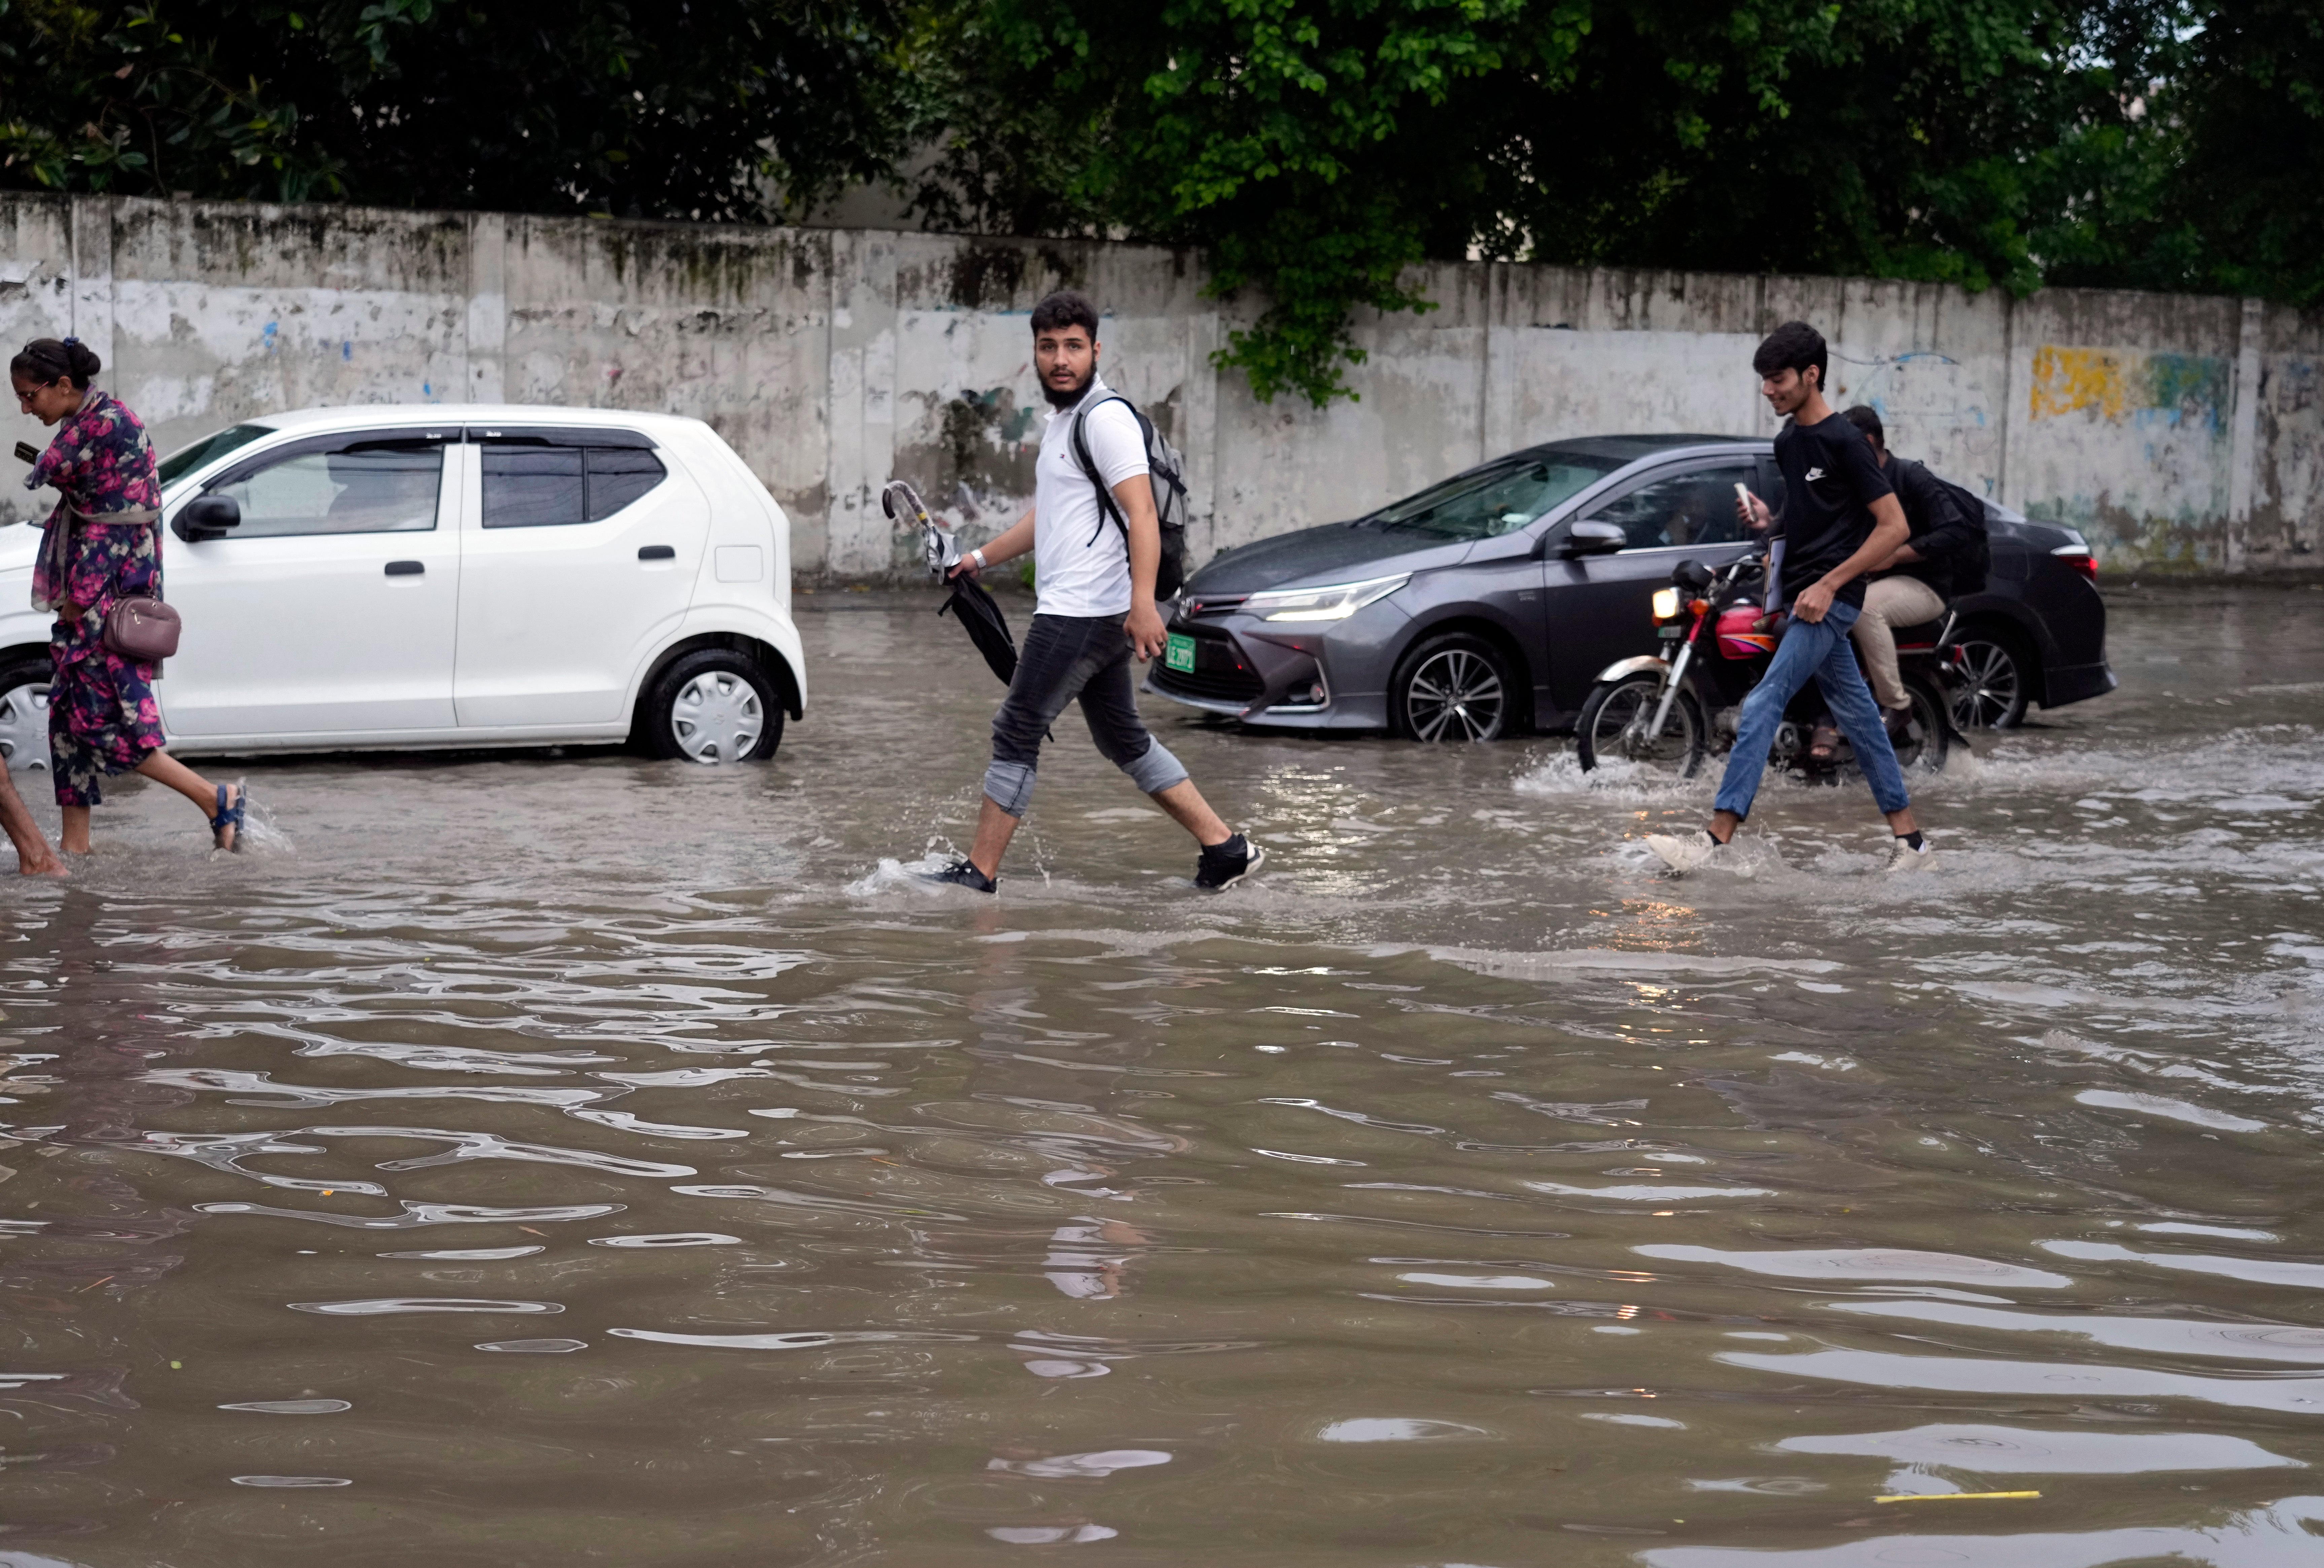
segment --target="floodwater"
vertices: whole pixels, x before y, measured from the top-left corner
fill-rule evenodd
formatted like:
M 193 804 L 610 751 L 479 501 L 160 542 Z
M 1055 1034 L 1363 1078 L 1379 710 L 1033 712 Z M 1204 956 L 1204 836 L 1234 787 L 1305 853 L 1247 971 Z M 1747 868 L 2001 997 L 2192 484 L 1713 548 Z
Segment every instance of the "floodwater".
M 249 769 L 288 845 L 212 860 L 190 809 L 134 785 L 98 815 L 99 854 L 72 884 L 5 887 L 0 1236 L 0 1564 L 110 1568 L 390 1564 L 1254 1564 L 1852 1568 L 1895 1564 L 2314 1563 L 2324 1552 L 2324 628 L 2314 592 L 2118 595 L 2112 650 L 2124 689 L 2002 738 L 1921 793 L 1940 868 L 1886 881 L 1878 822 L 1859 789 L 1772 788 L 1743 874 L 1676 882 L 1652 875 L 1637 835 L 1705 811 L 1711 787 L 1582 779 L 1554 739 L 1460 750 L 1241 735 L 1149 706 L 1212 798 L 1275 851 L 1265 875 L 1222 898 L 1194 891 L 1187 844 L 1091 752 L 1070 715 L 997 900 L 908 885 L 893 868 L 970 833 L 994 686 L 927 598 L 803 600 L 816 705 L 770 767 L 711 770 L 610 755 L 290 760 Z

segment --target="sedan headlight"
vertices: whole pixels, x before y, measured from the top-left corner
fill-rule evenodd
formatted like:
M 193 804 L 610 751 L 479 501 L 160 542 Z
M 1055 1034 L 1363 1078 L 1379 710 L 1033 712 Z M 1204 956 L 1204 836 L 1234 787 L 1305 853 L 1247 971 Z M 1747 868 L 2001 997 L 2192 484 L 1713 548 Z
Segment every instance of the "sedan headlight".
M 1676 619 L 1680 612 L 1680 597 L 1678 590 L 1674 586 L 1662 588 L 1655 593 L 1652 601 L 1652 613 L 1654 620 L 1660 622 Z
M 1321 622 L 1345 619 L 1366 606 L 1389 595 L 1410 581 L 1410 572 L 1356 583 L 1250 594 L 1240 607 L 1246 613 L 1259 614 L 1268 622 Z

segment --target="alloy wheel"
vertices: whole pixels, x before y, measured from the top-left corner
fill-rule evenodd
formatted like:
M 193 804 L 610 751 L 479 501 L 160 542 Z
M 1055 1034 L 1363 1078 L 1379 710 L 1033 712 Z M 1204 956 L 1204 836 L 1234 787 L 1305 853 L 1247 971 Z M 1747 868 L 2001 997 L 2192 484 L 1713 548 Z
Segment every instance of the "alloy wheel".
M 49 741 L 49 684 L 45 681 L 17 686 L 0 695 L 0 758 L 12 770 L 46 772 L 51 765 Z
M 1464 648 L 1447 648 L 1431 656 L 1414 671 L 1408 682 L 1406 712 L 1414 736 L 1423 742 L 1489 740 L 1499 733 L 1507 697 L 1501 677 L 1485 659 Z
M 764 731 L 765 715 L 760 696 L 748 680 L 730 670 L 706 670 L 682 686 L 671 706 L 670 724 L 678 749 L 688 758 L 703 764 L 742 761 L 751 755 Z
M 2022 715 L 2024 674 L 2012 650 L 1996 641 L 1972 638 L 1956 644 L 1953 668 L 1957 681 L 1950 702 L 1955 727 L 1964 731 L 2007 726 Z

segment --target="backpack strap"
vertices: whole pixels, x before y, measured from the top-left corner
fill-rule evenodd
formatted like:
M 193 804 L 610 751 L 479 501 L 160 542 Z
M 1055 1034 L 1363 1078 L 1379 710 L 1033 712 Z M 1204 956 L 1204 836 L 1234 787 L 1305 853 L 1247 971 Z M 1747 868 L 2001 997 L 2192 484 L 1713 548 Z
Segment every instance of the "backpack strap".
M 1109 401 L 1120 401 L 1138 417 L 1135 405 L 1119 392 L 1108 388 L 1105 396 L 1076 411 L 1071 432 L 1071 444 L 1076 461 L 1094 488 L 1102 515 L 1099 532 L 1109 519 L 1120 532 L 1127 550 L 1128 534 L 1126 520 L 1098 471 L 1086 438 L 1085 421 L 1091 412 Z M 1095 543 L 1097 533 L 1093 533 L 1091 543 Z

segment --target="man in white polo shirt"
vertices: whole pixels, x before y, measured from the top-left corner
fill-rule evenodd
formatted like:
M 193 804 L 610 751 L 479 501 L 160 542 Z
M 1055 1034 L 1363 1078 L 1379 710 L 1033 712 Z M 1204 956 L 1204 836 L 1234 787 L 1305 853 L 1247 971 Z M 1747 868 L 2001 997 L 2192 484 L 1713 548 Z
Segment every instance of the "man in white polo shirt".
M 969 855 L 928 880 L 993 892 L 1001 861 L 1031 799 L 1041 739 L 1068 703 L 1078 699 L 1098 750 L 1198 840 L 1197 886 L 1220 891 L 1258 868 L 1265 853 L 1229 828 L 1210 808 L 1177 759 L 1148 733 L 1136 708 L 1130 662 L 1149 660 L 1167 641 L 1153 590 L 1162 549 L 1144 438 L 1130 405 L 1106 388 L 1097 375 L 1098 316 L 1086 298 L 1069 290 L 1047 296 L 1031 313 L 1036 367 L 1050 411 L 1037 463 L 1034 506 L 1018 523 L 963 560 L 957 571 L 973 575 L 1032 551 L 1036 566 L 1037 607 L 1008 696 L 993 720 L 993 750 L 976 835 Z M 1097 486 L 1074 448 L 1077 420 L 1093 465 L 1114 500 L 1113 516 L 1101 504 Z

